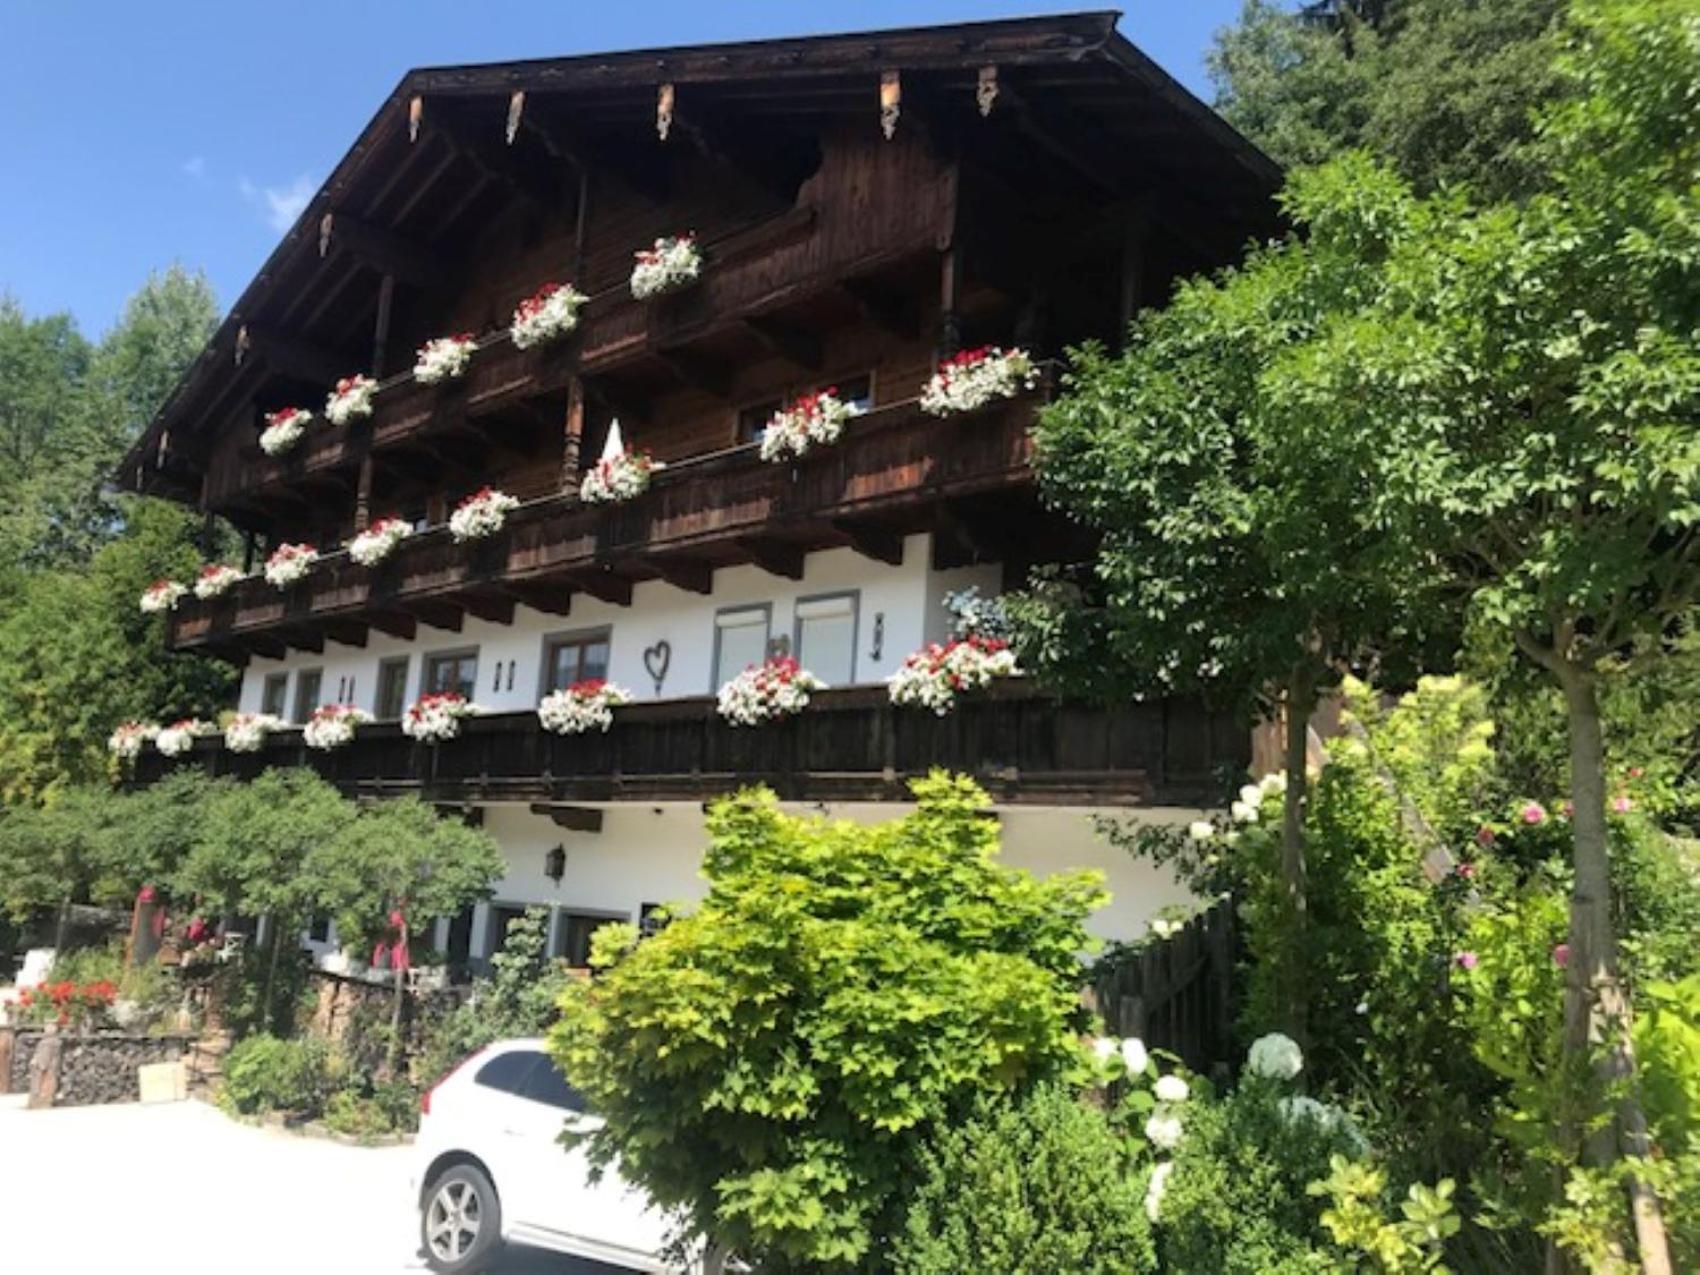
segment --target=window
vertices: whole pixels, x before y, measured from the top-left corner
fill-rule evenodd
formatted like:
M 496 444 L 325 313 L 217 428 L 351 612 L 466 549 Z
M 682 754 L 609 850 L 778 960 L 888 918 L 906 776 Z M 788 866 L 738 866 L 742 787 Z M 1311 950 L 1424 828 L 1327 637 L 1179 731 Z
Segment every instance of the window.
M 407 684 L 410 660 L 406 655 L 382 660 L 379 665 L 378 672 L 377 690 L 374 703 L 374 716 L 381 720 L 399 719 L 405 711 L 407 704 Z
M 546 694 L 585 679 L 604 679 L 608 676 L 610 641 L 610 632 L 605 630 L 591 632 L 550 636 L 545 639 L 542 693 Z
M 767 400 L 741 409 L 738 415 L 737 441 L 741 444 L 759 440 L 765 427 L 775 412 L 794 399 L 817 389 L 833 388 L 838 398 L 860 412 L 871 411 L 873 403 L 871 374 L 862 374 L 815 386 L 805 387 L 780 399 Z
M 264 682 L 260 711 L 265 714 L 282 719 L 286 711 L 288 675 L 287 671 L 268 675 Z
M 751 665 L 760 664 L 766 657 L 770 632 L 771 610 L 767 604 L 757 606 L 736 608 L 719 611 L 715 618 L 716 629 L 714 651 L 713 682 L 709 690 L 714 691 Z
M 307 928 L 307 936 L 309 941 L 316 943 L 324 943 L 329 941 L 330 919 L 327 914 L 315 913 L 309 917 Z
M 483 1064 L 474 1077 L 475 1083 L 482 1086 L 517 1095 L 524 1094 L 528 1078 L 539 1063 L 544 1062 L 544 1055 L 536 1050 L 519 1049 L 502 1053 Z
M 585 1111 L 587 1105 L 585 1096 L 569 1084 L 552 1059 L 545 1056 L 539 1065 L 530 1072 L 527 1078 L 524 1096 L 534 1101 L 563 1110 L 578 1113 Z
M 505 947 L 509 930 L 513 923 L 524 915 L 526 909 L 523 905 L 511 904 L 492 904 L 489 909 L 487 927 L 487 953 L 492 955 Z
M 322 669 L 301 670 L 297 676 L 293 721 L 298 724 L 306 723 L 320 704 L 322 677 Z
M 556 931 L 556 950 L 554 955 L 565 960 L 569 966 L 579 968 L 588 967 L 592 936 L 603 926 L 622 922 L 625 918 L 621 916 L 578 914 L 564 912 L 559 915 Z
M 829 686 L 851 684 L 854 678 L 859 600 L 858 592 L 849 592 L 799 599 L 796 608 L 795 631 L 795 654 L 800 663 Z
M 477 649 L 432 655 L 426 661 L 422 693 L 439 693 L 457 691 L 469 701 L 475 699 L 477 671 Z

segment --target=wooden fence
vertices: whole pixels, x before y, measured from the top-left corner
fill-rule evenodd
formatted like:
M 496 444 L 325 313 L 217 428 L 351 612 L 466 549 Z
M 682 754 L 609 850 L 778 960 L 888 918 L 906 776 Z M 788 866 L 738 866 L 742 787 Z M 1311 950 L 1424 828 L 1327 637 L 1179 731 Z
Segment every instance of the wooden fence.
M 1150 1048 L 1160 1048 L 1180 1056 L 1192 1070 L 1208 1074 L 1218 1064 L 1229 1064 L 1234 1057 L 1235 972 L 1237 939 L 1233 901 L 1226 898 L 1189 920 L 1177 934 L 1105 960 L 1095 969 L 1087 991 L 1111 1035 L 1139 1037 Z

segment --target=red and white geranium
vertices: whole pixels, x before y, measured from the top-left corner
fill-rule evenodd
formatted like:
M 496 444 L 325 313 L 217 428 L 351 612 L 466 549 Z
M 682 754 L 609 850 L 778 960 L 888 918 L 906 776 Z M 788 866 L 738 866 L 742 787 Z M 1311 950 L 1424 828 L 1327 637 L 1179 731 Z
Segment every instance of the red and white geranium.
M 197 598 L 204 600 L 210 600 L 221 596 L 244 578 L 244 572 L 229 564 L 215 563 L 203 566 L 194 585 L 194 592 Z
M 961 352 L 943 361 L 919 397 L 923 410 L 939 416 L 975 410 L 998 398 L 1011 398 L 1037 384 L 1038 374 L 1030 355 L 1023 349 L 1004 350 L 994 346 L 986 346 Z
M 634 255 L 634 266 L 630 278 L 630 287 L 633 297 L 641 300 L 685 287 L 699 278 L 702 262 L 701 252 L 693 232 L 684 235 L 658 238 L 651 248 L 637 251 Z
M 299 442 L 312 418 L 311 413 L 297 407 L 287 407 L 277 411 L 268 413 L 264 417 L 266 424 L 259 437 L 259 446 L 269 456 L 277 456 L 289 450 Z
M 281 545 L 268 557 L 264 570 L 264 576 L 268 583 L 279 589 L 291 587 L 306 577 L 319 556 L 317 549 L 313 545 L 302 543 L 286 543 Z
M 245 753 L 258 752 L 263 746 L 267 735 L 272 731 L 285 728 L 287 724 L 281 719 L 273 715 L 261 713 L 239 713 L 234 716 L 225 727 L 224 734 L 225 747 L 232 752 Z
M 122 723 L 115 728 L 108 741 L 109 750 L 121 760 L 130 761 L 139 755 L 145 743 L 159 734 L 160 729 L 157 724 L 130 720 Z
M 391 516 L 378 519 L 353 537 L 348 544 L 349 557 L 359 565 L 370 567 L 382 562 L 402 540 L 412 534 L 412 526 L 403 519 Z
M 173 610 L 179 600 L 189 592 L 188 587 L 179 582 L 166 579 L 156 581 L 145 589 L 140 597 L 139 605 L 142 612 L 150 614 Z
M 374 378 L 361 374 L 340 379 L 326 401 L 325 413 L 327 418 L 333 425 L 344 426 L 355 420 L 370 416 L 373 411 L 373 400 L 379 384 Z
M 569 334 L 577 327 L 579 311 L 586 301 L 585 296 L 570 285 L 551 282 L 543 285 L 515 309 L 510 328 L 511 339 L 516 348 L 523 350 Z
M 836 387 L 829 387 L 799 397 L 775 412 L 763 430 L 759 453 L 764 460 L 779 461 L 804 455 L 816 445 L 829 445 L 838 439 L 846 422 L 859 413 L 858 407 L 837 398 Z
M 465 498 L 450 517 L 449 524 L 452 537 L 457 543 L 488 537 L 499 532 L 505 523 L 507 514 L 518 507 L 520 503 L 516 498 L 503 492 L 486 487 Z
M 924 708 L 942 717 L 952 711 L 960 694 L 980 689 L 997 679 L 1019 673 L 1014 656 L 1007 642 L 995 638 L 968 636 L 943 644 L 933 643 L 906 658 L 904 664 L 889 680 L 889 693 L 892 704 Z
M 462 720 L 477 713 L 481 710 L 457 692 L 441 692 L 423 696 L 407 709 L 401 723 L 403 733 L 420 742 L 441 742 L 458 737 Z
M 318 706 L 303 729 L 303 742 L 312 748 L 328 751 L 348 744 L 354 737 L 357 727 L 373 720 L 371 714 L 352 705 L 335 703 Z
M 585 679 L 550 693 L 540 703 L 537 711 L 542 728 L 558 734 L 579 734 L 594 730 L 607 731 L 612 725 L 614 707 L 630 703 L 632 697 L 628 691 L 603 679 Z
M 580 499 L 587 503 L 617 502 L 631 499 L 647 490 L 653 473 L 665 467 L 664 463 L 654 460 L 647 451 L 624 451 L 601 459 L 582 478 L 579 491 Z
M 771 657 L 760 665 L 752 665 L 720 688 L 717 699 L 718 713 L 733 725 L 753 726 L 797 713 L 807 706 L 812 692 L 825 689 L 825 684 L 790 657 Z
M 195 738 L 215 732 L 217 728 L 197 719 L 192 718 L 180 720 L 159 730 L 155 737 L 155 745 L 161 754 L 172 757 L 183 755 L 191 749 Z
M 414 371 L 416 380 L 426 385 L 460 377 L 464 374 L 475 348 L 475 338 L 469 332 L 429 340 L 418 350 Z

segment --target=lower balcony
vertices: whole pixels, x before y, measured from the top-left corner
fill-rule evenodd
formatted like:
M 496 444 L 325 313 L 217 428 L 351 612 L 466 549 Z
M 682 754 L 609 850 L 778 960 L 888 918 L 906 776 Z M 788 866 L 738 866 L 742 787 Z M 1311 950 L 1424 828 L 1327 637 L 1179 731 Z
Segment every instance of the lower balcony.
M 178 766 L 202 766 L 209 774 L 251 778 L 268 767 L 308 766 L 352 797 L 416 796 L 446 804 L 524 802 L 558 805 L 627 801 L 701 801 L 753 783 L 767 784 L 785 800 L 831 802 L 901 801 L 908 799 L 907 781 L 940 767 L 974 776 L 998 804 L 1201 806 L 1220 794 L 1223 772 L 1243 773 L 1250 757 L 1250 733 L 1243 723 L 1187 699 L 1101 707 L 1059 700 L 1018 678 L 966 699 L 947 717 L 892 705 L 883 685 L 817 692 L 805 713 L 755 729 L 724 724 L 709 696 L 634 704 L 618 710 L 608 733 L 562 737 L 542 730 L 534 712 L 494 714 L 467 720 L 455 741 L 418 745 L 391 723 L 363 726 L 352 744 L 333 753 L 306 748 L 297 729 L 273 733 L 259 753 L 233 754 L 216 738 L 198 741 L 192 754 L 174 762 L 149 749 L 139 758 L 136 781 L 147 784 Z

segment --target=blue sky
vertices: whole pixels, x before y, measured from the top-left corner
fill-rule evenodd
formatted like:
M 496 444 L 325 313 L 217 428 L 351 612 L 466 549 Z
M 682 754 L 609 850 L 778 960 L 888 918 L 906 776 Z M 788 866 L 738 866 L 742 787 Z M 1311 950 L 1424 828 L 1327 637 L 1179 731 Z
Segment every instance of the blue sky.
M 295 0 L 282 6 L 227 0 L 0 0 L 0 286 L 34 312 L 69 309 L 91 336 L 105 330 L 149 270 L 177 260 L 206 270 L 224 306 L 238 295 L 291 220 L 403 73 L 412 67 L 1066 11 L 1089 7 L 1032 0 L 880 0 L 809 4 L 724 0 L 720 4 L 543 2 L 539 0 Z M 1202 60 L 1213 31 L 1233 20 L 1241 0 L 1145 0 L 1122 17 L 1121 31 L 1201 97 L 1210 97 Z

